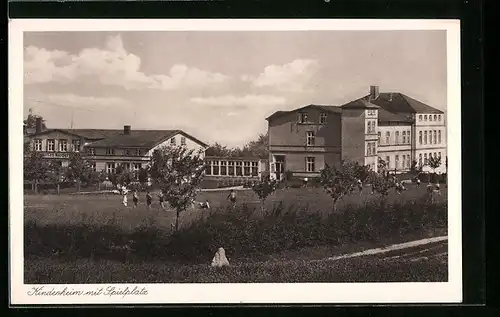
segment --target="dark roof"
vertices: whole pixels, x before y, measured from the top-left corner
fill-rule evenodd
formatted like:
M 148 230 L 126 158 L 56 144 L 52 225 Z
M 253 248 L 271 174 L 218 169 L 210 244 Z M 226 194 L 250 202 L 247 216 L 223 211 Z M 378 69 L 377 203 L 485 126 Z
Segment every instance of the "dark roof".
M 135 148 L 133 147 L 142 148 L 152 148 L 172 137 L 178 134 L 181 134 L 201 144 L 202 146 L 207 147 L 208 145 L 203 142 L 180 130 L 131 130 L 130 134 L 126 135 L 121 131 L 117 134 L 94 142 L 89 145 L 91 147 L 101 148 L 105 147 L 110 148 L 124 147 Z
M 351 101 L 341 106 L 342 109 L 376 109 L 380 108 L 380 107 L 369 100 L 368 96 Z
M 41 132 L 37 133 L 30 133 L 26 136 L 34 136 L 41 135 L 53 132 L 59 132 L 68 134 L 80 137 L 91 140 L 98 140 L 117 135 L 123 132 L 123 130 L 97 129 L 62 129 L 57 128 L 53 129 L 47 129 Z
M 371 102 L 390 112 L 395 113 L 430 113 L 443 114 L 444 112 L 435 108 L 434 108 L 401 93 L 380 93 L 377 99 L 371 100 Z M 369 98 L 366 96 L 362 98 Z
M 287 114 L 298 112 L 305 109 L 310 108 L 316 108 L 327 112 L 334 113 L 341 113 L 341 109 L 339 107 L 335 106 L 327 105 L 322 105 L 310 104 L 303 107 L 288 111 L 277 111 L 265 119 L 268 120 Z
M 382 108 L 381 107 L 378 111 L 378 121 L 381 122 L 398 122 L 409 123 L 410 125 L 414 121 L 410 118 L 405 116 L 392 113 Z

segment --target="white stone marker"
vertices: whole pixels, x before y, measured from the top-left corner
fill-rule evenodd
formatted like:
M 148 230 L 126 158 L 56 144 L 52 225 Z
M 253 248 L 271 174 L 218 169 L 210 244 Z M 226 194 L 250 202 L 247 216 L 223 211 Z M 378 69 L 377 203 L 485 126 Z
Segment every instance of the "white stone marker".
M 225 254 L 225 251 L 221 246 L 215 254 L 211 264 L 212 267 L 216 267 L 229 266 L 229 262 Z

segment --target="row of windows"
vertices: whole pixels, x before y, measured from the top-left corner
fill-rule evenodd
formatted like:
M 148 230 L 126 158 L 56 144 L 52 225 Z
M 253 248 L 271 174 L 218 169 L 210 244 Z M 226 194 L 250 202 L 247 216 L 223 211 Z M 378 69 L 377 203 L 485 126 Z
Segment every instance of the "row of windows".
M 394 157 L 394 165 L 392 162 L 391 156 L 386 156 L 385 158 L 385 162 L 388 169 L 406 169 L 411 167 L 411 157 L 408 153 L 408 155 L 404 154 L 406 155 L 396 155 Z
M 428 160 L 432 157 L 437 158 L 441 158 L 441 152 L 431 152 L 427 153 L 420 153 L 418 163 L 420 166 L 428 164 Z
M 308 114 L 304 112 L 302 112 L 298 114 L 298 119 L 299 123 L 312 123 L 308 121 Z M 319 119 L 319 123 L 322 124 L 326 124 L 328 115 L 327 113 L 320 113 Z
M 442 139 L 441 130 L 430 130 L 428 131 L 419 131 L 419 143 L 420 145 L 425 144 L 440 144 L 442 143 Z
M 370 109 L 371 110 L 367 110 L 367 115 L 370 116 L 375 116 L 376 114 L 376 110 Z
M 367 128 L 366 133 L 369 134 L 375 134 L 376 130 L 376 120 L 371 120 L 367 121 Z
M 410 130 L 406 130 L 408 131 L 402 131 L 401 134 L 401 140 L 400 137 L 400 131 L 396 131 L 394 134 L 394 142 L 391 142 L 391 134 L 388 130 L 385 134 L 385 138 L 382 140 L 386 142 L 382 144 L 410 144 L 411 142 L 411 134 Z M 381 135 L 381 131 L 378 134 L 379 145 L 380 144 L 382 139 Z
M 144 154 L 143 150 L 139 149 L 119 149 L 119 150 L 112 148 L 106 148 L 106 155 L 109 156 L 119 155 L 124 156 L 140 156 Z M 96 155 L 96 149 L 94 148 L 87 148 L 87 153 L 90 155 Z
M 72 151 L 76 151 L 77 153 L 80 149 L 80 145 L 81 146 L 80 140 L 72 140 L 71 148 L 68 147 L 68 140 L 66 139 L 59 139 L 57 143 L 59 145 L 58 146 L 57 150 L 61 152 L 66 152 L 71 149 Z M 56 140 L 54 139 L 48 139 L 47 138 L 46 143 L 45 151 L 56 151 Z M 44 150 L 43 143 L 44 143 L 42 139 L 35 139 L 34 142 L 34 150 L 37 151 L 42 151 Z
M 436 121 L 440 121 L 442 120 L 442 116 L 440 115 L 419 115 L 418 118 L 419 121 L 431 121 L 429 122 Z
M 205 170 L 205 175 L 218 176 L 258 176 L 258 162 L 240 161 L 206 161 Z
M 110 174 L 112 174 L 116 172 L 117 165 L 122 167 L 126 170 L 130 170 L 137 171 L 142 168 L 142 163 L 121 163 L 111 162 L 107 162 L 105 166 L 106 168 L 106 172 Z M 95 162 L 94 164 L 94 171 L 95 169 Z
M 183 136 L 181 136 L 181 145 L 184 146 L 186 145 L 186 138 Z M 178 143 L 176 143 L 176 139 L 174 136 L 172 139 L 171 137 L 170 144 L 174 146 Z

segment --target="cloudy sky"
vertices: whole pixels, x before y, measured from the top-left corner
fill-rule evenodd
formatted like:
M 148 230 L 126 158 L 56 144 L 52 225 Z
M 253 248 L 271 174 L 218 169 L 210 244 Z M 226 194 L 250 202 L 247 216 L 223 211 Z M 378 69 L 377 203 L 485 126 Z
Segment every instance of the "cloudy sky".
M 285 32 L 192 32 L 26 32 L 24 36 L 24 115 L 31 109 L 45 118 L 49 128 L 69 128 L 73 119 L 73 128 L 121 128 L 128 123 L 134 129 L 182 129 L 200 139 L 210 143 L 215 141 L 232 146 L 242 145 L 267 129 L 266 117 L 275 111 L 294 109 L 310 103 L 339 105 L 367 94 L 371 85 L 380 85 L 380 92 L 393 91 L 402 92 L 434 107 L 446 110 L 446 31 L 329 31 Z

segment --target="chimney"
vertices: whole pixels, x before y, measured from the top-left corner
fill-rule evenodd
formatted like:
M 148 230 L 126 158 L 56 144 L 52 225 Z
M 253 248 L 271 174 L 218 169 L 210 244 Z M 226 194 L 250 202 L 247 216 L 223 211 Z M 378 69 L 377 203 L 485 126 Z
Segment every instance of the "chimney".
M 393 99 L 393 93 L 390 93 L 389 96 L 389 101 L 392 101 Z
M 131 126 L 129 125 L 125 125 L 124 128 L 124 134 L 126 135 L 130 135 L 131 131 Z
M 372 100 L 376 100 L 378 98 L 379 94 L 379 87 L 377 86 L 370 86 L 370 99 Z
M 39 133 L 42 132 L 43 123 L 42 118 L 38 117 L 37 116 L 35 123 L 35 133 Z

